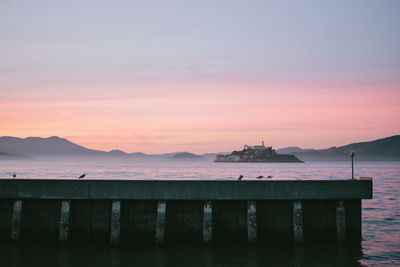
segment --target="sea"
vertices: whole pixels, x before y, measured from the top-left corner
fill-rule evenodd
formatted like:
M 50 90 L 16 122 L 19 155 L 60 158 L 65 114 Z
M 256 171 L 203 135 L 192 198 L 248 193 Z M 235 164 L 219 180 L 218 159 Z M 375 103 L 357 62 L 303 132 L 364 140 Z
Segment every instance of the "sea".
M 307 245 L 299 247 L 291 246 L 255 246 L 229 245 L 204 247 L 200 246 L 174 246 L 165 248 L 148 246 L 125 246 L 117 248 L 99 245 L 85 245 L 57 246 L 47 244 L 23 245 L 0 243 L 0 266 L 163 266 L 400 266 L 400 162 L 355 162 L 354 172 L 356 179 L 363 177 L 373 177 L 373 200 L 362 200 L 362 243 L 354 245 Z M 261 175 L 265 177 L 271 175 L 276 180 L 345 180 L 351 178 L 351 162 L 264 163 L 233 163 L 142 161 L 76 160 L 46 159 L 48 160 L 0 161 L 0 179 L 9 178 L 15 173 L 17 179 L 77 179 L 81 174 L 86 173 L 85 179 L 98 179 L 111 180 L 116 179 L 139 180 L 236 180 L 240 174 L 246 179 L 252 180 Z

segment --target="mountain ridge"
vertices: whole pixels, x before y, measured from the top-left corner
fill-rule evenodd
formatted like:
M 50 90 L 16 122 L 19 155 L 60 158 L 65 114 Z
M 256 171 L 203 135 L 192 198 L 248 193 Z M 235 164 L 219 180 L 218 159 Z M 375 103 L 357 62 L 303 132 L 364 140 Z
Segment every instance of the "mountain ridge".
M 365 161 L 380 161 L 384 160 L 391 161 L 400 161 L 400 135 L 395 135 L 370 141 L 368 141 L 353 143 L 337 147 L 335 146 L 330 148 L 317 150 L 303 150 L 293 153 L 296 156 L 300 159 L 306 161 L 340 161 L 349 160 L 350 151 L 355 151 L 355 159 Z
M 183 152 L 178 152 L 155 154 L 148 154 L 141 152 L 127 153 L 118 149 L 107 151 L 95 150 L 84 147 L 70 141 L 68 139 L 55 136 L 45 138 L 39 137 L 33 137 L 21 138 L 9 136 L 4 136 L 0 138 L 0 150 L 3 160 L 7 154 L 7 158 L 23 158 L 60 156 L 101 157 L 144 159 L 167 159 L 167 158 Z M 395 135 L 375 140 L 352 143 L 338 147 L 333 147 L 325 149 L 304 149 L 297 147 L 291 147 L 278 149 L 277 152 L 281 154 L 292 154 L 304 161 L 311 161 L 348 160 L 350 151 L 355 151 L 357 160 L 393 160 L 400 161 L 400 135 Z M 205 153 L 198 155 L 211 161 L 216 155 L 222 153 Z

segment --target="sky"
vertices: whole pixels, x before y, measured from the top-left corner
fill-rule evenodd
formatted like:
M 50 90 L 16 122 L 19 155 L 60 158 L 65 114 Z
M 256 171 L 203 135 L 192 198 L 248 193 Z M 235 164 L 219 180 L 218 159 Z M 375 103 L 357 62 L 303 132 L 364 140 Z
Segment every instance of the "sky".
M 265 140 L 265 144 L 277 148 L 296 146 L 304 148 L 324 148 L 400 134 L 400 1 L 355 1 L 252 1 L 209 1 L 100 1 L 57 1 L 1 0 L 0 5 L 0 136 L 28 137 L 33 136 L 47 137 L 56 135 L 90 148 L 103 150 L 120 149 L 127 152 L 159 153 L 181 151 L 197 153 L 230 151 L 241 148 L 244 144 L 253 145 Z

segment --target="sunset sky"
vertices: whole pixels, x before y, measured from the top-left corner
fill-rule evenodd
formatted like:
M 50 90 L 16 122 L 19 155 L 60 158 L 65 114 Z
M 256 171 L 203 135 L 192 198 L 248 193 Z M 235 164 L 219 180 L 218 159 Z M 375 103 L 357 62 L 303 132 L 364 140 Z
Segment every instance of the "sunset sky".
M 323 148 L 376 139 L 400 133 L 400 1 L 248 1 L 70 1 L 29 1 L 1 0 L 0 5 L 0 135 L 23 137 L 34 136 L 47 137 L 56 135 L 90 148 L 104 150 L 119 149 L 129 152 L 155 153 L 185 151 L 197 153 L 229 151 L 264 141 L 275 148 L 291 146 Z

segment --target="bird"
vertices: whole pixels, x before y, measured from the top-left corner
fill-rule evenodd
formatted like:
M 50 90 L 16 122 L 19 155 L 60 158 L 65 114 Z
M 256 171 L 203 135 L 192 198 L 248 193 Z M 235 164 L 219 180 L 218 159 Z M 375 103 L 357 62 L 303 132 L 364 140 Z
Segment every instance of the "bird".
M 86 174 L 82 174 L 81 177 L 80 175 L 78 179 L 83 179 L 84 178 Z
M 244 176 L 242 175 L 241 174 L 238 178 L 239 181 L 243 179 Z
M 265 177 L 263 176 L 259 176 L 255 178 L 259 179 L 263 179 Z
M 12 176 L 14 178 L 16 178 L 16 173 L 13 173 Z
M 270 175 L 266 178 L 269 179 L 273 178 L 274 177 Z

